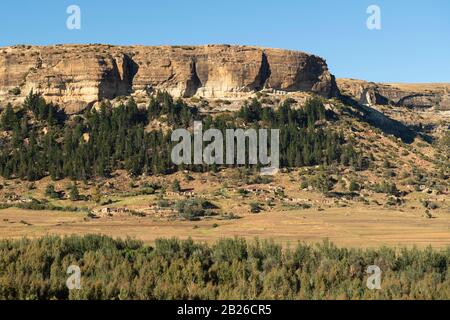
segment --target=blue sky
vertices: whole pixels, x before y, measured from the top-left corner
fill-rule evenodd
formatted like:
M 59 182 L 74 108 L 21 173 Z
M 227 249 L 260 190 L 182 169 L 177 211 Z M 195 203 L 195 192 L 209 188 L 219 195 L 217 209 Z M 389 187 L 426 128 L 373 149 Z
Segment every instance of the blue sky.
M 93 43 L 159 45 L 164 44 L 205 44 L 220 43 L 264 46 L 300 50 L 316 54 L 326 59 L 332 73 L 339 77 L 349 77 L 382 82 L 450 82 L 450 0 L 370 0 L 347 0 L 343 1 L 329 0 L 279 0 L 275 1 L 235 0 L 210 1 L 202 0 L 133 0 L 123 1 L 109 0 L 16 0 L 1 2 L 0 7 L 0 46 L 19 44 Z M 72 4 L 78 5 L 81 9 L 81 30 L 66 29 L 67 7 Z M 381 30 L 370 30 L 366 28 L 367 7 L 374 4 L 381 8 Z

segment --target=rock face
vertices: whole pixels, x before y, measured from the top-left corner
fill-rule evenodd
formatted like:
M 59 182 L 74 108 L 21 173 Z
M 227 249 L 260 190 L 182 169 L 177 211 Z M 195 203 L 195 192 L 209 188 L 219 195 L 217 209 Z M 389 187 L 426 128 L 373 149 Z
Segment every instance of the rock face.
M 440 110 L 450 110 L 450 84 L 383 84 L 351 79 L 338 79 L 337 82 L 341 93 L 351 97 L 361 104 L 372 105 L 387 105 L 404 106 L 412 108 L 423 109 L 434 108 Z
M 233 97 L 265 89 L 286 92 L 304 91 L 311 92 L 327 97 L 337 96 L 338 92 L 334 77 L 329 72 L 325 61 L 319 57 L 301 52 L 240 46 L 219 45 L 203 46 L 163 46 L 159 47 L 91 45 L 58 45 L 49 47 L 21 46 L 0 48 L 0 105 L 8 102 L 19 104 L 31 90 L 42 93 L 47 100 L 58 104 L 70 113 L 75 113 L 86 107 L 104 99 L 111 99 L 136 93 L 149 95 L 158 90 L 165 90 L 175 96 L 184 97 L 198 96 L 208 98 Z

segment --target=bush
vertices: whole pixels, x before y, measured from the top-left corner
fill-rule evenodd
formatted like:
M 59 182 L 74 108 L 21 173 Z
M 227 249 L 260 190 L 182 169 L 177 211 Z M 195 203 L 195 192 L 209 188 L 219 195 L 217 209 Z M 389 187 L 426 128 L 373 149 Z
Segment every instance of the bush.
M 356 181 L 352 180 L 350 183 L 349 187 L 349 191 L 352 192 L 360 191 L 360 186 Z
M 254 202 L 252 203 L 250 203 L 250 209 L 251 213 L 259 213 L 262 209 L 260 205 L 258 203 Z
M 374 191 L 379 193 L 383 193 L 391 195 L 398 195 L 399 192 L 394 182 L 383 181 L 383 183 L 374 185 Z
M 189 199 L 187 200 L 181 200 L 176 203 L 175 207 L 181 217 L 187 220 L 192 221 L 199 220 L 200 218 L 211 214 L 211 210 L 218 208 L 210 202 L 205 200 L 197 199 Z
M 180 192 L 181 190 L 180 181 L 179 183 L 178 179 L 176 179 L 172 182 L 171 189 L 174 192 Z
M 77 187 L 75 183 L 74 183 L 68 188 L 69 198 L 72 201 L 79 201 L 80 199 L 80 195 Z
M 335 181 L 331 178 L 329 174 L 323 171 L 321 171 L 318 175 L 313 178 L 311 182 L 313 187 L 317 190 L 323 193 L 326 193 L 332 190 L 335 184 Z
M 256 177 L 250 178 L 245 182 L 248 184 L 268 184 L 272 182 L 273 182 L 273 178 L 269 176 L 265 176 L 257 175 Z
M 158 207 L 162 208 L 166 208 L 170 207 L 170 202 L 168 200 L 162 199 L 157 202 Z
M 60 192 L 56 192 L 55 188 L 53 184 L 50 184 L 46 186 L 45 192 L 45 196 L 46 196 L 52 199 L 59 199 L 61 198 L 61 194 Z
M 425 200 L 421 201 L 421 202 L 424 207 L 424 208 L 432 210 L 435 210 L 439 208 L 438 204 L 437 204 L 434 202 L 428 200 Z
M 240 188 L 237 190 L 237 193 L 242 196 L 246 196 L 248 193 L 248 191 L 244 189 Z
M 153 188 L 149 187 L 145 187 L 141 189 L 141 194 L 146 195 L 151 195 L 155 194 L 155 190 Z
M 14 88 L 10 90 L 9 89 L 9 94 L 16 95 L 16 96 L 21 94 L 21 90 L 20 87 L 16 87 Z
M 20 209 L 31 210 L 39 211 L 40 210 L 61 211 L 66 212 L 89 212 L 89 209 L 86 207 L 82 207 L 62 206 L 54 205 L 46 202 L 42 202 L 33 198 L 32 201 L 26 203 L 8 204 L 0 203 L 0 209 L 4 209 L 12 207 L 15 207 Z
M 300 244 L 285 249 L 270 241 L 247 241 L 243 239 L 224 239 L 211 244 L 197 243 L 191 240 L 157 239 L 152 247 L 131 239 L 121 240 L 98 235 L 55 237 L 47 236 L 37 239 L 0 240 L 0 300 L 51 299 L 67 300 L 71 299 L 114 300 L 124 299 L 139 300 L 144 299 L 159 300 L 182 299 L 243 299 L 247 300 L 290 299 L 318 300 L 323 299 L 379 299 L 402 299 L 445 300 L 450 298 L 448 270 L 450 266 L 450 250 L 406 248 L 354 249 L 339 248 L 328 242 L 316 245 Z M 69 265 L 83 266 L 82 290 L 68 290 L 65 284 L 68 276 L 66 272 Z M 371 290 L 367 288 L 367 268 L 371 265 L 378 265 L 383 271 L 382 290 Z M 10 276 L 14 269 L 14 277 Z

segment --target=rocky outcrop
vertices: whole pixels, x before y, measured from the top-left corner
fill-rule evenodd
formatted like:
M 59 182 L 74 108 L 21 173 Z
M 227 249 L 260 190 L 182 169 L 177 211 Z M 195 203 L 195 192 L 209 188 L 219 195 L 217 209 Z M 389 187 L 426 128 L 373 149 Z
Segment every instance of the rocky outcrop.
M 371 105 L 387 105 L 404 106 L 412 108 L 423 109 L 434 108 L 438 110 L 450 110 L 450 84 L 383 84 L 351 79 L 338 79 L 337 83 L 341 93 L 350 96 L 360 104 Z
M 19 104 L 31 90 L 42 93 L 46 99 L 60 105 L 70 113 L 75 113 L 87 106 L 99 101 L 137 93 L 145 95 L 149 95 L 158 90 L 164 90 L 176 96 L 183 97 L 199 96 L 209 98 L 235 97 L 264 89 L 284 92 L 303 91 L 315 93 L 327 97 L 337 96 L 338 92 L 334 77 L 329 72 L 325 61 L 319 57 L 301 52 L 241 46 L 218 45 L 202 46 L 163 46 L 157 47 L 135 46 L 81 45 L 58 45 L 45 47 L 31 46 L 0 47 L 0 105 L 9 102 Z

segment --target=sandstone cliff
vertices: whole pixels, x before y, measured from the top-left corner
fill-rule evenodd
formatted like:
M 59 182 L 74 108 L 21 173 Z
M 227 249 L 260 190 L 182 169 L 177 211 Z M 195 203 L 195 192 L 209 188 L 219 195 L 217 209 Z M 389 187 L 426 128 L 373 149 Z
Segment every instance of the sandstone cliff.
M 0 105 L 9 102 L 19 104 L 31 90 L 42 93 L 46 99 L 62 106 L 70 113 L 75 113 L 87 106 L 99 101 L 137 93 L 149 95 L 158 90 L 166 90 L 175 96 L 186 97 L 199 96 L 209 98 L 233 97 L 265 89 L 286 92 L 304 91 L 311 92 L 327 97 L 336 96 L 338 92 L 334 78 L 329 72 L 325 61 L 319 57 L 302 52 L 241 46 L 218 45 L 204 46 L 163 46 L 157 47 L 135 46 L 81 45 L 57 45 L 44 47 L 32 46 L 20 46 L 0 48 Z
M 388 105 L 403 106 L 420 109 L 434 108 L 438 110 L 450 110 L 450 84 L 383 84 L 351 79 L 337 79 L 337 83 L 341 93 L 349 96 L 361 104 L 372 105 Z

